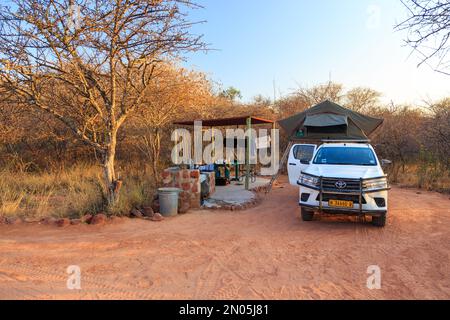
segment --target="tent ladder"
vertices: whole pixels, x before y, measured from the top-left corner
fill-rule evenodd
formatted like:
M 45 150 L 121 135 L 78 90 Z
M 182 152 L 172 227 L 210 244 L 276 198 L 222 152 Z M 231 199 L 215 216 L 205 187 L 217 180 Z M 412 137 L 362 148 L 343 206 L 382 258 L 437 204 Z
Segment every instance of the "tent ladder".
M 272 189 L 273 184 L 278 178 L 280 174 L 280 169 L 286 164 L 289 154 L 291 148 L 294 143 L 291 139 L 288 144 L 280 161 L 279 167 L 277 171 L 272 177 L 266 189 L 266 194 L 270 192 Z

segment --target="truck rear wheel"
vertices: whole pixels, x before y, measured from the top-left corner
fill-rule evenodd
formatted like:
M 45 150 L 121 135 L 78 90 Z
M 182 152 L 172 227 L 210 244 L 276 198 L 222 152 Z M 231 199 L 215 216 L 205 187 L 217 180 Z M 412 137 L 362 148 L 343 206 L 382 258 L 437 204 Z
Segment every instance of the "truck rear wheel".
M 384 227 L 386 223 L 386 213 L 384 213 L 379 216 L 372 216 L 372 225 L 379 227 Z
M 305 221 L 312 221 L 314 216 L 314 211 L 311 211 L 304 208 L 301 208 L 301 212 L 302 220 Z

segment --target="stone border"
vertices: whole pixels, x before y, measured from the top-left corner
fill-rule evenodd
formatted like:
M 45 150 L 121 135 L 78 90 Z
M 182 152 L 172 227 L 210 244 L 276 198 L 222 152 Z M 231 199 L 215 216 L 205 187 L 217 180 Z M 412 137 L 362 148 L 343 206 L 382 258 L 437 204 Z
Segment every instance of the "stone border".
M 16 217 L 0 217 L 0 225 L 10 225 L 31 224 L 46 225 L 50 226 L 65 227 L 72 225 L 96 225 L 115 224 L 119 222 L 123 222 L 126 217 L 120 216 L 111 216 L 109 217 L 104 214 L 100 213 L 96 215 L 87 214 L 81 218 L 70 219 L 68 218 L 61 218 L 47 217 L 40 219 L 32 219 Z
M 249 209 L 258 206 L 262 201 L 263 196 L 260 194 L 266 191 L 269 185 L 269 183 L 264 185 L 256 187 L 250 189 L 248 190 L 254 193 L 256 197 L 250 200 L 240 204 L 233 204 L 222 201 L 222 203 L 218 204 L 214 204 L 210 207 L 202 206 L 203 211 L 204 210 L 226 210 L 237 211 Z
M 154 214 L 153 216 L 135 216 L 131 215 L 127 216 L 108 216 L 103 213 L 99 213 L 95 215 L 87 214 L 82 217 L 83 218 L 77 219 L 62 218 L 46 217 L 38 220 L 36 219 L 31 219 L 16 217 L 0 217 L 0 225 L 6 225 L 8 226 L 26 224 L 34 224 L 52 226 L 60 227 L 62 228 L 70 226 L 81 225 L 105 225 L 122 223 L 128 219 L 138 219 L 150 221 L 161 221 L 165 219 L 162 216 Z

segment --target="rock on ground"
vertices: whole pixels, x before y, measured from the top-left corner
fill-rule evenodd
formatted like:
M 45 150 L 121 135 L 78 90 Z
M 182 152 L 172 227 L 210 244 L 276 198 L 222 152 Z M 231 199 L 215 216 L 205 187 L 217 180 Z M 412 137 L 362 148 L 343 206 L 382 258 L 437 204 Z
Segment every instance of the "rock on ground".
M 7 224 L 14 225 L 22 223 L 22 219 L 18 217 L 6 217 L 5 221 L 6 223 Z
M 164 217 L 159 213 L 154 213 L 153 217 L 150 219 L 153 221 L 160 221 L 164 220 Z
M 69 225 L 70 225 L 70 220 L 67 218 L 60 218 L 62 219 L 57 219 L 56 221 L 56 225 L 59 227 L 65 227 Z
M 93 217 L 93 215 L 91 214 L 86 214 L 82 217 L 81 221 L 84 223 L 90 223 Z
M 154 211 L 153 211 L 152 207 L 143 207 L 142 210 L 143 215 L 147 217 L 152 217 L 154 215 Z
M 77 225 L 81 224 L 81 219 L 71 219 L 70 222 L 71 225 Z
M 102 213 L 95 215 L 92 219 L 90 223 L 90 224 L 95 225 L 101 225 L 105 224 L 107 220 L 107 216 L 105 214 Z
M 135 208 L 133 208 L 130 212 L 130 216 L 132 217 L 139 218 L 143 218 L 144 215 L 143 215 L 141 211 Z

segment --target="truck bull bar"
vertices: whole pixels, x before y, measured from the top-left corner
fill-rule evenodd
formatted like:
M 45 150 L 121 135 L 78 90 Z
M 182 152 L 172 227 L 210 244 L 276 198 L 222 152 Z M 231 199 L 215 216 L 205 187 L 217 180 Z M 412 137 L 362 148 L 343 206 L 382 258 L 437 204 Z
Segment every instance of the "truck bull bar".
M 302 186 L 319 191 L 319 206 L 302 205 L 302 206 L 309 207 L 313 209 L 317 209 L 321 214 L 324 210 L 323 203 L 323 194 L 346 195 L 352 195 L 358 197 L 358 209 L 350 208 L 325 208 L 325 210 L 330 211 L 336 211 L 355 212 L 361 214 L 380 214 L 386 211 L 381 210 L 363 210 L 362 206 L 363 195 L 365 194 L 382 191 L 388 190 L 392 189 L 388 186 L 385 188 L 376 189 L 372 190 L 363 190 L 363 182 L 368 181 L 375 180 L 383 178 L 387 178 L 387 175 L 377 177 L 369 178 L 361 178 L 357 179 L 347 178 L 331 178 L 306 174 L 319 179 L 319 187 L 314 187 L 306 184 L 298 183 L 298 185 Z M 342 189 L 334 188 L 324 189 L 323 183 L 324 179 L 330 180 L 334 180 L 338 181 L 343 180 L 353 182 L 357 182 L 357 189 L 350 189 L 348 192 Z

